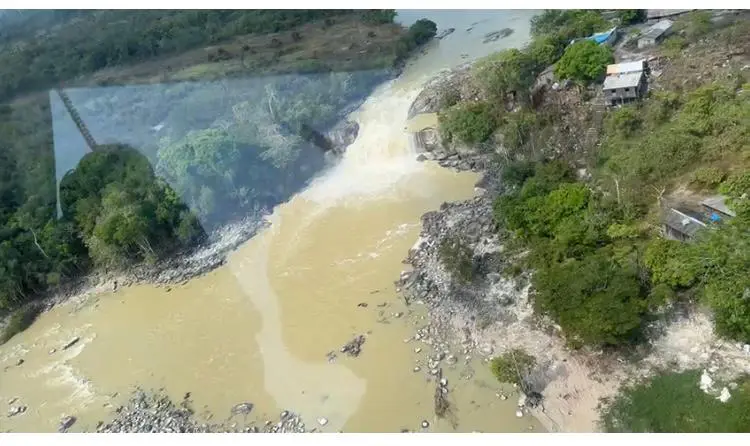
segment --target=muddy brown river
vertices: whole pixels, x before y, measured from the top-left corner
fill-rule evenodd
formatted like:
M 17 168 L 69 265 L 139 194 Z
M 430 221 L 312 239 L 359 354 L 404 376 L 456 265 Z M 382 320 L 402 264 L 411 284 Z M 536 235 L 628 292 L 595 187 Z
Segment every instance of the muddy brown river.
M 441 68 L 451 67 L 470 58 L 526 42 L 531 11 L 497 13 L 467 32 L 473 22 L 487 18 L 478 11 L 449 18 L 439 11 L 432 17 L 440 27 L 453 26 L 458 30 L 445 40 L 431 44 L 426 53 L 412 62 L 400 78 L 379 88 L 353 116 L 360 124 L 360 134 L 339 164 L 313 182 L 307 189 L 273 211 L 269 226 L 230 255 L 226 265 L 184 284 L 168 288 L 140 285 L 111 292 L 93 292 L 70 301 L 42 315 L 29 329 L 0 347 L 0 431 L 55 431 L 62 415 L 79 417 L 72 431 L 93 431 L 98 420 L 107 420 L 135 387 L 163 388 L 177 400 L 189 391 L 199 413 L 205 409 L 219 419 L 227 418 L 232 405 L 246 401 L 255 404 L 254 415 L 274 417 L 285 408 L 296 412 L 312 427 L 319 416 L 329 419 L 322 431 L 397 432 L 402 429 L 419 430 L 422 420 L 428 420 L 432 432 L 500 432 L 541 431 L 540 423 L 528 416 L 515 418 L 515 397 L 502 400 L 495 395 L 500 392 L 511 395 L 512 389 L 498 384 L 483 362 L 465 360 L 458 350 L 459 363 L 444 368 L 455 416 L 450 420 L 435 419 L 433 412 L 434 383 L 413 368 L 424 365 L 432 349 L 410 338 L 424 322 L 424 309 L 417 305 L 406 307 L 392 285 L 404 267 L 401 262 L 419 235 L 421 214 L 438 208 L 442 202 L 472 197 L 476 174 L 454 172 L 430 163 L 417 163 L 408 133 L 435 122 L 435 115 L 420 116 L 407 123 L 407 112 L 421 85 Z M 361 355 L 355 359 L 337 352 L 341 346 L 358 334 L 367 334 Z M 490 44 L 481 44 L 482 34 L 505 27 L 515 28 L 515 34 Z M 29 408 L 23 415 L 5 417 L 8 402 L 14 399 Z M 81 341 L 67 350 L 60 347 L 76 335 Z M 331 363 L 325 355 L 332 350 L 339 354 Z

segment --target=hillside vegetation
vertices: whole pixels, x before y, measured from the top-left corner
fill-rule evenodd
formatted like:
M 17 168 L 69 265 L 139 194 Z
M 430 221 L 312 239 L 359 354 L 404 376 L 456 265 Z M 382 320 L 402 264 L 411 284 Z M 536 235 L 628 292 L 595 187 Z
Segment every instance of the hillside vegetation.
M 710 12 L 695 12 L 678 18 L 674 34 L 660 47 L 649 50 L 653 57 L 650 93 L 642 102 L 606 110 L 601 105 L 600 81 L 613 53 L 590 42 L 565 43 L 612 26 L 593 11 L 546 11 L 532 21 L 532 42 L 523 50 L 507 50 L 480 61 L 472 68 L 479 100 L 462 101 L 457 97 L 438 114 L 443 144 L 449 147 L 470 146 L 495 154 L 503 188 L 494 205 L 495 220 L 510 235 L 504 255 L 518 263 L 511 271 L 521 268 L 530 272 L 535 313 L 554 322 L 571 348 L 620 349 L 642 343 L 649 333 L 648 327 L 678 301 L 705 305 L 713 311 L 716 333 L 730 340 L 750 344 L 750 253 L 750 89 L 747 48 L 750 44 L 750 25 L 745 14 L 725 21 L 712 20 Z M 747 431 L 745 383 L 726 405 L 698 390 L 698 378 L 693 374 L 668 374 L 624 390 L 605 417 L 607 430 L 644 432 Z M 722 193 L 737 216 L 701 231 L 691 244 L 663 239 L 660 229 L 660 209 L 673 195 L 698 197 Z M 552 62 L 561 88 L 538 87 L 533 80 Z M 622 21 L 637 21 L 638 14 L 630 14 Z M 566 89 L 565 79 L 574 83 Z

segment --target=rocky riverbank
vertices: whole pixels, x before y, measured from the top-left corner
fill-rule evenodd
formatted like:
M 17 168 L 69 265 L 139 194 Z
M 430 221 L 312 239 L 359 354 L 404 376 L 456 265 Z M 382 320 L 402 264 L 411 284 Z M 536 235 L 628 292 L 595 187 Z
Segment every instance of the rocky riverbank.
M 494 226 L 492 198 L 503 191 L 500 170 L 492 161 L 493 154 L 502 152 L 502 147 L 481 149 L 445 147 L 439 141 L 437 129 L 427 128 L 414 135 L 419 159 L 426 162 L 436 161 L 443 167 L 481 172 L 484 176 L 477 184 L 477 196 L 466 201 L 443 204 L 439 210 L 423 215 L 420 237 L 403 262 L 412 268 L 402 273 L 395 285 L 409 304 L 425 304 L 429 310 L 429 325 L 418 332 L 430 338 L 428 344 L 459 345 L 465 355 L 478 355 L 486 360 L 512 349 L 522 349 L 536 358 L 537 365 L 528 380 L 532 391 L 542 393 L 543 400 L 537 407 L 529 407 L 522 395 L 520 402 L 552 432 L 590 432 L 599 430 L 599 406 L 602 400 L 612 396 L 623 383 L 667 367 L 680 370 L 702 367 L 727 379 L 732 379 L 750 369 L 750 347 L 720 340 L 711 327 L 710 316 L 698 308 L 666 309 L 664 317 L 647 329 L 651 341 L 626 358 L 623 353 L 569 349 L 554 323 L 534 315 L 529 271 L 513 271 L 505 247 L 509 240 L 501 228 Z M 423 113 L 436 113 L 446 97 L 472 97 L 471 87 L 467 86 L 468 70 L 465 66 L 443 74 L 427 84 L 410 108 L 410 117 Z M 470 280 L 455 276 L 448 270 L 440 248 L 447 241 L 465 246 L 470 254 L 472 272 Z

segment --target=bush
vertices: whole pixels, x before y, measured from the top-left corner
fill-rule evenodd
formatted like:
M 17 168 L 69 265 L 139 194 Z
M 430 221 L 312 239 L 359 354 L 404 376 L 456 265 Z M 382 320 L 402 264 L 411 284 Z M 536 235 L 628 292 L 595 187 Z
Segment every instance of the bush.
M 475 269 L 472 249 L 456 237 L 447 237 L 440 243 L 438 254 L 442 263 L 450 274 L 462 282 L 467 283 L 473 280 L 475 273 Z
M 691 184 L 692 184 L 704 189 L 714 189 L 725 179 L 725 174 L 721 169 L 714 167 L 702 167 L 694 171 L 691 177 Z
M 516 384 L 523 387 L 531 371 L 536 364 L 536 359 L 522 350 L 515 349 L 505 353 L 499 357 L 493 358 L 490 364 L 490 368 L 493 375 L 502 383 L 507 383 Z
M 491 108 L 488 104 L 481 102 L 474 102 L 470 103 L 461 103 L 454 106 L 439 114 L 439 127 L 444 140 L 449 142 L 454 141 L 459 141 L 468 144 L 476 144 L 487 140 L 493 133 L 497 126 L 497 121 Z
M 750 171 L 746 170 L 745 171 L 733 173 L 719 187 L 719 191 L 727 197 L 728 205 L 738 214 L 750 215 Z
M 605 45 L 600 45 L 595 42 L 588 40 L 582 40 L 570 45 L 565 51 L 562 57 L 556 66 L 555 71 L 556 76 L 561 79 L 569 79 L 586 84 L 594 81 L 604 76 L 606 72 L 606 66 L 614 62 L 614 56 L 611 48 Z
M 621 24 L 626 25 L 637 23 L 645 21 L 646 17 L 647 17 L 646 10 L 640 9 L 624 9 L 618 11 L 618 17 Z
M 706 35 L 712 29 L 711 17 L 711 13 L 707 11 L 694 11 L 679 18 L 675 24 L 675 31 L 682 31 L 689 40 L 694 41 Z
M 28 305 L 13 312 L 4 331 L 0 336 L 0 345 L 11 339 L 12 337 L 28 328 L 36 319 L 42 310 L 42 307 L 38 305 Z
M 512 188 L 516 188 L 521 187 L 526 180 L 535 175 L 535 163 L 530 161 L 512 161 L 503 166 L 501 174 L 502 183 L 507 187 Z
M 626 106 L 617 109 L 608 114 L 606 122 L 606 130 L 608 135 L 613 135 L 624 138 L 628 138 L 636 134 L 641 128 L 643 121 L 641 114 L 638 108 L 634 106 Z
M 684 37 L 677 35 L 673 35 L 668 38 L 663 42 L 662 47 L 664 54 L 671 58 L 676 58 L 680 54 L 682 50 L 688 46 L 688 42 Z
M 513 150 L 519 150 L 528 143 L 532 136 L 537 124 L 535 113 L 524 111 L 520 111 L 506 116 L 505 124 L 503 125 L 502 132 L 504 137 L 503 141 L 504 145 Z
M 626 387 L 610 402 L 603 408 L 602 421 L 604 429 L 608 432 L 641 433 L 729 433 L 750 432 L 750 385 L 746 379 L 741 380 L 738 389 L 731 391 L 731 398 L 723 404 L 713 395 L 706 394 L 699 386 L 701 372 L 696 370 L 677 373 L 663 373 L 643 382 Z

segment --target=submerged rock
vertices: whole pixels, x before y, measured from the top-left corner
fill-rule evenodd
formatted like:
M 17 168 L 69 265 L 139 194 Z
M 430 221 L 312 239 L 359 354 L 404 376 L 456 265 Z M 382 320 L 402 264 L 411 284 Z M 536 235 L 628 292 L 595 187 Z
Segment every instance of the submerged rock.
M 68 430 L 77 420 L 78 419 L 74 416 L 66 416 L 61 419 L 61 420 L 58 427 L 58 432 L 64 432 Z
M 483 39 L 483 43 L 487 43 L 495 41 L 509 36 L 514 33 L 514 30 L 510 28 L 505 28 L 498 31 L 488 32 L 490 33 L 485 34 Z
M 245 402 L 237 404 L 231 408 L 231 413 L 234 415 L 247 415 L 253 410 L 254 406 L 252 403 L 248 402 Z
M 20 415 L 26 412 L 27 408 L 27 406 L 23 405 L 18 405 L 20 406 L 10 407 L 8 411 L 8 417 L 12 417 L 15 416 Z
M 455 32 L 455 28 L 448 28 L 444 30 L 443 30 L 434 37 L 439 40 L 440 40 Z
M 352 340 L 343 346 L 340 351 L 349 355 L 349 356 L 356 357 L 361 353 L 361 348 L 365 341 L 365 335 L 358 335 Z

